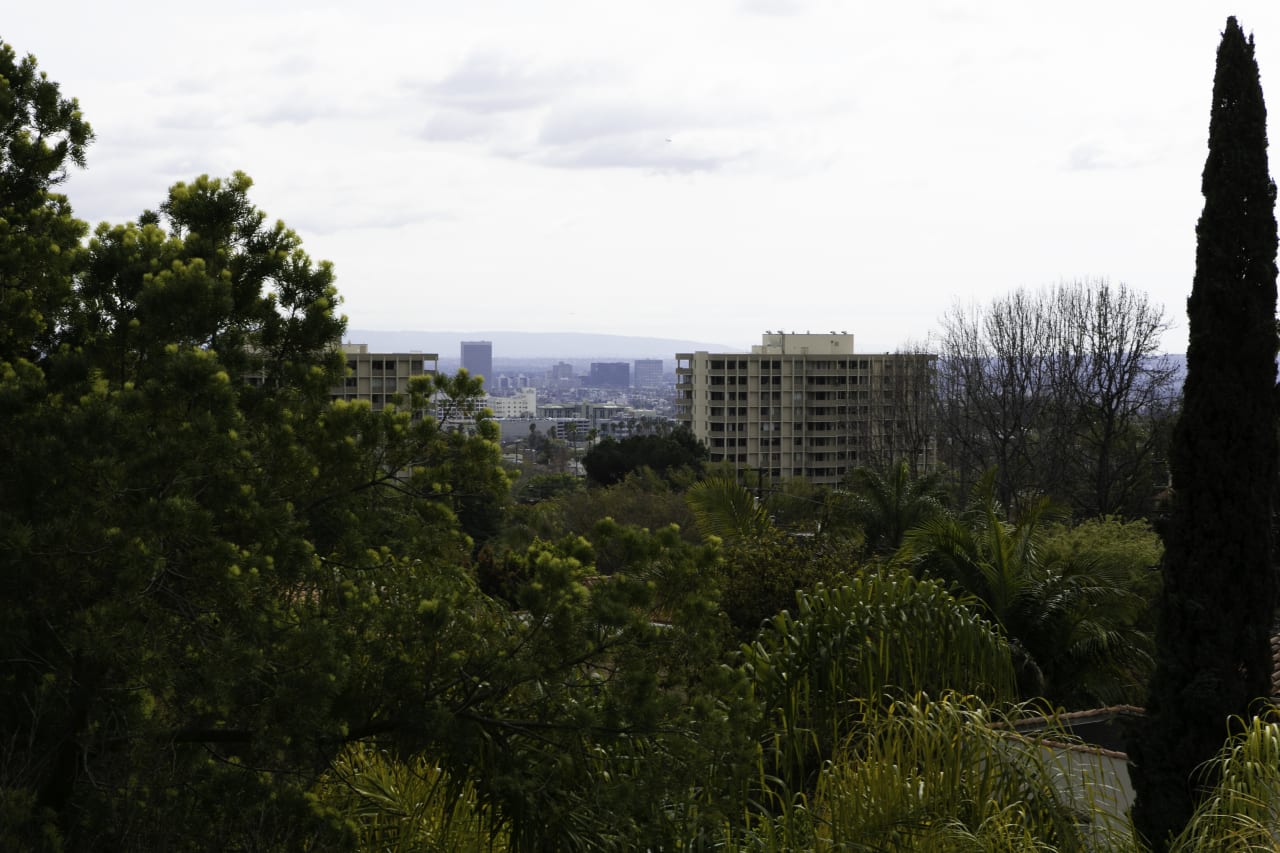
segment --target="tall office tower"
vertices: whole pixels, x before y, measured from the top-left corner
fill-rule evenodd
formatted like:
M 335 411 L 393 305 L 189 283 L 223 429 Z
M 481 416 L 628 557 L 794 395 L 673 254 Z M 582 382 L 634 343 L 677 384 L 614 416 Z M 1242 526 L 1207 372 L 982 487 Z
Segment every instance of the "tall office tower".
M 642 389 L 652 389 L 661 387 L 663 383 L 663 371 L 664 363 L 662 359 L 636 359 L 633 364 L 633 386 Z
M 466 369 L 473 376 L 478 375 L 486 379 L 486 385 L 497 378 L 493 375 L 492 350 L 492 341 L 462 341 L 460 355 L 461 367 Z
M 676 418 L 709 448 L 709 462 L 728 462 L 740 469 L 753 469 L 766 479 L 805 478 L 816 484 L 835 485 L 857 467 L 879 467 L 903 459 L 921 472 L 936 467 L 936 437 L 931 400 L 935 381 L 936 356 L 925 354 L 854 354 L 852 334 L 834 332 L 828 335 L 768 333 L 750 353 L 685 353 L 676 355 Z
M 612 362 L 608 363 L 591 363 L 589 375 L 586 383 L 589 387 L 602 388 L 628 388 L 630 384 L 630 365 L 626 362 Z

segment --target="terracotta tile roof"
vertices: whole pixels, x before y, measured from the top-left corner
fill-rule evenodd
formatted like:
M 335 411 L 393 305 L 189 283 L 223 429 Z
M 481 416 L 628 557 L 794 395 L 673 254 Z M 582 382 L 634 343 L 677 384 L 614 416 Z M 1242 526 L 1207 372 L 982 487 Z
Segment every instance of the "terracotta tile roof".
M 1068 749 L 1082 750 L 1121 759 L 1126 758 L 1124 750 L 1126 722 L 1141 718 L 1145 713 L 1143 709 L 1135 706 L 1120 705 L 1060 714 L 1054 717 L 1039 716 L 1017 721 L 1012 727 L 1020 733 L 1029 734 L 1051 729 L 1079 739 L 1079 742 L 1058 742 L 1050 738 L 1044 743 Z

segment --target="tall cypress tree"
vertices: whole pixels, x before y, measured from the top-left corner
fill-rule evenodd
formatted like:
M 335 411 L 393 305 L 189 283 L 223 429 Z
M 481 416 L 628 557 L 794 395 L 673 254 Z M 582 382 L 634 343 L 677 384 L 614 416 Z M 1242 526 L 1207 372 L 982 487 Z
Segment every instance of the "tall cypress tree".
M 1150 689 L 1146 725 L 1130 745 L 1131 773 L 1137 797 L 1133 816 L 1139 832 L 1159 851 L 1184 827 L 1209 780 L 1198 769 L 1222 747 L 1234 716 L 1248 718 L 1257 699 L 1270 694 L 1272 662 L 1269 640 L 1276 592 L 1272 563 L 1272 493 L 1277 471 L 1276 408 L 1276 188 L 1268 174 L 1265 106 L 1251 36 L 1247 40 L 1234 17 L 1229 18 L 1217 55 L 1207 159 L 1201 184 L 1205 202 L 1197 227 L 1196 271 L 1188 307 L 1190 332 L 1183 410 L 1177 425 L 1171 453 L 1173 501 L 1166 531 L 1157 667 Z

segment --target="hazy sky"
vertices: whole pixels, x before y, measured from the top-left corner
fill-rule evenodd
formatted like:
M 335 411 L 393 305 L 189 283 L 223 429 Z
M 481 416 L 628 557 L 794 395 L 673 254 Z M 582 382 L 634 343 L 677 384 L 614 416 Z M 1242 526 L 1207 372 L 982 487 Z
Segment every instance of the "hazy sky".
M 630 2 L 256 2 L 213 3 L 15 3 L 0 16 L 0 39 L 37 56 L 43 69 L 79 102 L 98 135 L 85 170 L 66 187 L 82 219 L 122 221 L 158 204 L 174 181 L 241 170 L 254 177 L 257 206 L 299 231 L 311 255 L 334 261 L 351 327 L 375 329 L 578 331 L 684 338 L 746 346 L 766 329 L 851 331 L 859 351 L 884 351 L 929 334 L 948 306 L 1068 279 L 1105 277 L 1151 294 L 1175 323 L 1165 349 L 1183 351 L 1216 45 L 1229 13 L 1255 34 L 1264 90 L 1272 94 L 1271 139 L 1280 138 L 1280 3 L 1273 0 L 1171 2 L 993 2 L 869 3 L 856 0 L 694 0 Z

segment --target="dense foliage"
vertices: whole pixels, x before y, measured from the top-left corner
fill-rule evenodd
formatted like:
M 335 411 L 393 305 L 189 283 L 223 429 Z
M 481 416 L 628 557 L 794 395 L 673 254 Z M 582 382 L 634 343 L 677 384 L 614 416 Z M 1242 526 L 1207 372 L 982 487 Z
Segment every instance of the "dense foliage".
M 714 736 L 745 680 L 718 666 L 722 647 L 708 582 L 716 551 L 681 539 L 672 529 L 640 530 L 597 524 L 587 539 L 536 540 L 505 558 L 518 567 L 512 603 L 488 597 L 477 587 L 470 563 L 476 539 L 505 517 L 508 477 L 500 466 L 495 426 L 479 411 L 468 429 L 447 429 L 427 411 L 477 412 L 478 383 L 463 375 L 417 379 L 408 397 L 382 410 L 329 400 L 345 361 L 334 349 L 343 327 L 331 266 L 310 261 L 295 234 L 253 208 L 245 175 L 180 184 L 136 222 L 101 226 L 84 246 L 65 200 L 49 191 L 88 133 L 72 101 L 59 101 L 56 87 L 16 88 L 35 73 L 29 60 L 8 68 L 6 183 L 9 215 L 5 275 L 15 312 L 0 372 L 0 448 L 10 462 L 0 472 L 0 730 L 0 815 L 15 846 L 81 849 L 206 849 L 346 846 L 349 827 L 315 796 L 315 786 L 349 742 L 373 742 L 405 754 L 428 754 L 457 779 L 475 778 L 477 797 L 518 844 L 562 849 L 675 832 L 667 790 L 692 791 L 691 777 L 741 746 L 737 730 Z M 595 548 L 609 554 L 617 574 L 607 585 L 586 586 L 595 571 Z M 54 245 L 49 221 L 71 237 Z
M 629 474 L 646 467 L 664 477 L 684 469 L 700 470 L 708 452 L 687 429 L 678 429 L 663 435 L 654 434 L 631 436 L 619 441 L 611 437 L 604 437 L 588 451 L 582 460 L 589 480 L 600 485 L 610 485 L 621 481 Z
M 1150 669 L 1150 642 L 1143 623 L 1150 587 L 1139 582 L 1152 554 L 1138 551 L 1150 532 L 1128 530 L 1112 547 L 1054 545 L 1049 541 L 1055 509 L 1045 500 L 1024 507 L 1008 522 L 994 497 L 994 471 L 977 485 L 971 504 L 961 514 L 931 518 L 908 531 L 901 556 L 921 572 L 946 580 L 957 593 L 973 598 L 985 615 L 1004 629 L 1012 646 L 1022 698 L 1042 697 L 1070 709 L 1137 701 Z M 1097 535 L 1115 525 L 1096 521 L 1089 526 Z

